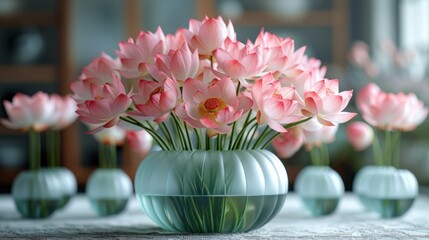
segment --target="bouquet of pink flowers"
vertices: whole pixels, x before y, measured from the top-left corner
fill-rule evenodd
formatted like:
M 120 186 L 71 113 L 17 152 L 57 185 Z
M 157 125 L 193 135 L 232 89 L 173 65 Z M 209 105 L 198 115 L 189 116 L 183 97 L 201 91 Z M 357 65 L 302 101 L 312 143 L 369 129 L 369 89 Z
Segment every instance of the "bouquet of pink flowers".
M 283 38 L 262 30 L 255 41 L 240 42 L 230 21 L 227 25 L 221 17 L 213 18 L 206 17 L 201 21 L 191 19 L 188 28 L 180 28 L 174 35 L 164 34 L 160 27 L 156 32 L 140 32 L 137 38 L 120 43 L 115 58 L 103 54 L 84 68 L 79 80 L 71 84 L 78 107 L 77 112 L 81 121 L 97 126 L 94 132 L 117 125 L 144 128 L 164 150 L 180 150 L 211 149 L 222 150 L 245 149 L 262 149 L 279 133 L 286 132 L 287 128 L 304 122 L 314 129 L 324 126 L 335 126 L 351 119 L 356 113 L 343 112 L 352 96 L 352 91 L 339 92 L 339 81 L 324 78 L 326 68 L 321 66 L 320 61 L 305 55 L 305 47 L 295 49 L 294 41 L 289 38 Z

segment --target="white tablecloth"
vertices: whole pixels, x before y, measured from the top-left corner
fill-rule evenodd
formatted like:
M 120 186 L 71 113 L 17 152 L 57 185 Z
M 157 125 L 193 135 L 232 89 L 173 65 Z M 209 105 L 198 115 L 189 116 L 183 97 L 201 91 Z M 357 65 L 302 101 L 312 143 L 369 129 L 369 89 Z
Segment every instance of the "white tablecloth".
M 293 193 L 288 195 L 283 209 L 274 219 L 262 228 L 247 233 L 233 234 L 215 234 L 203 235 L 170 233 L 157 227 L 140 209 L 134 197 L 128 205 L 126 211 L 119 215 L 110 217 L 97 217 L 90 207 L 87 198 L 83 195 L 75 196 L 65 209 L 55 212 L 53 216 L 47 219 L 39 220 L 29 220 L 21 219 L 9 195 L 0 195 L 0 238 L 9 239 L 23 238 L 60 239 L 66 238 L 97 239 L 193 239 L 429 239 L 429 195 L 423 194 L 416 200 L 410 211 L 400 218 L 388 219 L 380 219 L 376 214 L 365 211 L 356 197 L 349 193 L 343 198 L 337 211 L 333 215 L 322 217 L 312 217 L 304 210 L 298 197 Z

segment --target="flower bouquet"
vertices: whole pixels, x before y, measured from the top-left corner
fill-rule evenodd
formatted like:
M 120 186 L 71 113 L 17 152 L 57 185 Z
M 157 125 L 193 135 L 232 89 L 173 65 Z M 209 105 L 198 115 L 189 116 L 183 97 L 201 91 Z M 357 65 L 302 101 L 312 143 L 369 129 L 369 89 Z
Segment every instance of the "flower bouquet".
M 190 19 L 188 28 L 180 28 L 174 35 L 166 34 L 159 27 L 156 32 L 140 32 L 137 38 L 120 43 L 115 59 L 103 54 L 84 68 L 79 80 L 71 84 L 78 107 L 77 112 L 81 121 L 98 126 L 92 132 L 118 125 L 124 127 L 145 129 L 163 151 L 151 153 L 142 163 L 137 172 L 135 182 L 136 193 L 142 207 L 151 218 L 161 226 L 172 231 L 197 232 L 240 232 L 258 228 L 274 217 L 283 204 L 287 189 L 287 174 L 279 159 L 273 154 L 263 149 L 277 136 L 292 126 L 307 122 L 316 128 L 323 125 L 334 126 L 347 121 L 356 114 L 344 111 L 352 95 L 352 91 L 339 92 L 339 80 L 324 79 L 326 68 L 321 66 L 320 61 L 305 55 L 305 47 L 296 50 L 292 38 L 283 38 L 262 30 L 254 41 L 249 40 L 245 43 L 238 41 L 232 23 L 226 24 L 221 17 L 213 18 L 206 17 L 201 21 Z

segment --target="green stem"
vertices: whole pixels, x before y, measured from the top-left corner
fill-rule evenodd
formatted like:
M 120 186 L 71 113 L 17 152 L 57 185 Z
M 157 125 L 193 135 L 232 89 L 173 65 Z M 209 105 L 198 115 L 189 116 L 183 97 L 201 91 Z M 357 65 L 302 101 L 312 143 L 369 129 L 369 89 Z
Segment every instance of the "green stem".
M 400 131 L 396 131 L 394 137 L 395 141 L 393 147 L 396 150 L 395 153 L 393 166 L 394 166 L 398 168 L 400 167 L 400 160 L 401 156 L 400 155 L 401 137 L 401 133 Z
M 310 156 L 312 164 L 312 165 L 317 166 L 319 166 L 319 157 L 320 157 L 318 153 L 318 149 L 314 147 L 312 147 L 310 151 Z
M 247 141 L 247 144 L 245 148 L 248 149 L 250 148 L 250 143 L 251 145 L 252 141 L 254 138 L 257 131 L 258 123 L 254 123 L 250 128 L 248 132 L 246 137 Z
M 159 124 L 158 122 L 159 128 L 160 128 L 163 135 L 164 135 L 164 140 L 165 138 L 168 143 L 168 149 L 174 149 L 174 142 L 172 138 L 170 133 L 169 132 L 167 127 L 166 127 L 165 123 L 161 122 Z
M 321 146 L 321 151 L 322 161 L 324 166 L 329 166 L 329 151 L 328 147 L 326 143 L 322 143 Z
M 106 158 L 105 151 L 104 147 L 105 149 L 104 143 L 103 145 L 100 141 L 98 149 L 99 162 L 99 166 L 100 168 L 104 168 L 108 167 L 106 165 Z
M 385 155 L 384 153 L 385 158 L 385 162 L 384 164 L 388 166 L 391 165 L 392 165 L 392 132 L 386 130 L 385 133 Z
M 51 129 L 49 129 L 46 134 L 47 148 L 47 158 L 48 166 L 52 168 L 55 167 L 57 167 L 56 162 L 56 150 L 55 135 L 55 131 Z
M 269 132 L 270 128 L 268 125 L 264 128 L 264 129 L 262 133 L 261 134 L 258 139 L 253 146 L 252 149 L 257 149 L 257 146 L 258 148 L 260 144 L 264 139 Z
M 187 145 L 190 147 L 186 150 L 193 150 L 193 148 L 192 139 L 191 139 L 187 124 L 186 123 L 182 124 L 184 125 L 186 136 L 188 143 Z
M 124 117 L 121 116 L 120 119 L 124 121 L 134 125 L 140 127 L 148 132 L 153 138 L 161 148 L 163 150 L 167 150 L 168 148 L 168 146 L 159 134 L 153 128 L 149 122 L 149 127 L 146 126 L 140 122 L 130 116 Z
M 29 132 L 29 147 L 30 145 L 29 154 L 30 154 L 29 159 L 29 169 L 32 170 L 37 170 L 40 168 L 41 162 L 41 147 L 40 132 L 38 132 L 31 128 Z
M 114 169 L 115 168 L 117 167 L 117 152 L 116 145 L 114 144 L 108 144 L 110 145 L 106 145 L 107 151 L 108 149 L 109 162 L 110 168 Z
M 383 160 L 383 155 L 381 146 L 378 135 L 377 131 L 373 131 L 375 132 L 372 146 L 373 149 L 374 159 L 375 164 L 379 166 L 383 166 L 384 165 Z

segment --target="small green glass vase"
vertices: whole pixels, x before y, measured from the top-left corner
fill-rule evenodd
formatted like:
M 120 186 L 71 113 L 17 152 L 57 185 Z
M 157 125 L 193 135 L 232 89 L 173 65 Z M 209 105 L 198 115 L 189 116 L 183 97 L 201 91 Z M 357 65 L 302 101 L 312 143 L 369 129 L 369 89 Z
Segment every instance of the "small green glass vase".
M 17 209 L 23 218 L 35 219 L 46 218 L 52 215 L 58 207 L 62 198 L 62 187 L 61 183 L 55 174 L 54 174 L 48 169 L 40 169 L 36 170 L 23 171 L 19 174 L 14 181 L 12 187 L 12 195 Z
M 319 216 L 328 215 L 332 213 L 336 210 L 340 200 L 344 193 L 344 184 L 338 173 L 328 166 L 306 166 L 298 175 L 295 184 L 295 189 L 302 201 L 306 209 L 314 216 Z
M 87 183 L 86 189 L 86 193 L 89 199 L 91 206 L 99 216 L 106 216 L 119 214 L 124 211 L 133 192 L 132 183 L 128 175 L 122 169 L 107 169 L 101 168 L 95 170 L 91 175 Z
M 418 195 L 418 183 L 414 174 L 407 170 L 403 169 L 398 169 L 391 167 L 387 167 L 374 173 L 368 178 L 369 186 L 365 193 L 365 196 L 369 204 L 369 208 L 379 214 L 383 218 L 390 218 L 399 217 L 403 215 L 411 208 L 414 201 Z

